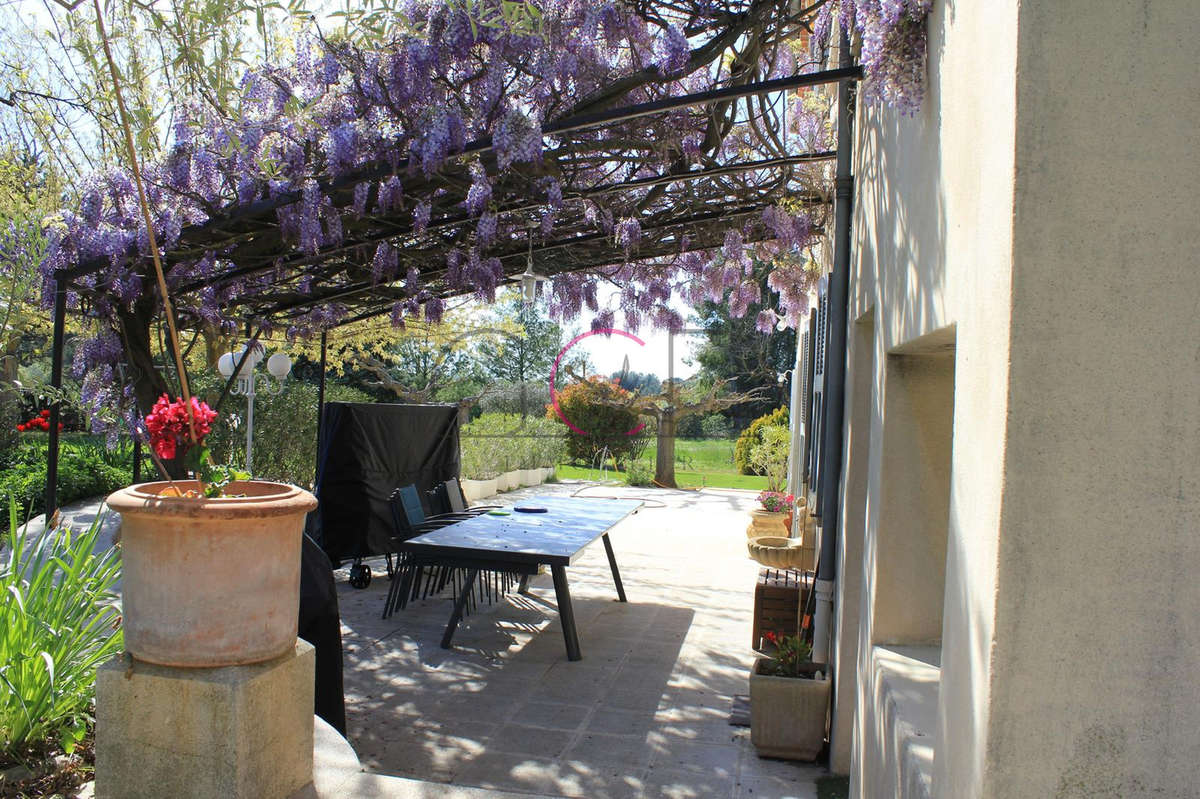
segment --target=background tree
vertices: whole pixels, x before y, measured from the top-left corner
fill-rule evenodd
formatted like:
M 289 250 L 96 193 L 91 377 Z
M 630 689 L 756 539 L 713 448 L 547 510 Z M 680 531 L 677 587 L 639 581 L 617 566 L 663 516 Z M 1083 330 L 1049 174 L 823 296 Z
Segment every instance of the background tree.
M 56 173 L 29 154 L 8 144 L 0 149 L 0 449 L 12 440 L 21 410 L 18 367 L 23 359 L 27 361 L 40 355 L 49 333 L 49 322 L 39 304 L 41 281 L 37 268 L 46 242 L 41 226 L 42 218 L 59 204 L 61 183 Z
M 662 381 L 655 374 L 621 370 L 610 375 L 624 389 L 631 392 L 645 395 L 659 393 L 662 388 Z
M 612 402 L 619 407 L 626 407 L 641 416 L 653 420 L 656 430 L 656 453 L 654 482 L 661 487 L 677 488 L 675 473 L 675 444 L 680 420 L 688 417 L 706 415 L 738 404 L 757 401 L 758 391 L 727 394 L 728 381 L 713 381 L 693 380 L 686 384 L 678 379 L 665 385 L 657 395 L 628 395 L 615 402 L 607 397 L 603 401 Z
M 751 420 L 788 401 L 790 394 L 790 380 L 779 383 L 779 376 L 793 369 L 797 339 L 794 329 L 779 330 L 773 324 L 764 332 L 756 318 L 760 310 L 755 306 L 739 319 L 731 315 L 729 303 L 706 302 L 698 308 L 699 324 L 705 331 L 705 339 L 692 358 L 700 366 L 700 374 L 709 380 L 726 381 L 732 390 L 739 393 L 754 392 L 754 398 L 726 406 L 726 413 L 731 419 L 735 430 L 743 429 Z M 769 263 L 755 260 L 754 275 L 764 297 L 768 297 L 767 283 L 771 267 Z
M 525 417 L 535 407 L 530 399 L 530 381 L 545 382 L 562 345 L 562 330 L 538 304 L 527 305 L 514 298 L 496 307 L 496 316 L 514 328 L 512 332 L 480 341 L 474 352 L 479 368 L 490 377 L 512 385 L 516 393 L 518 412 Z M 536 388 L 532 393 L 541 394 Z

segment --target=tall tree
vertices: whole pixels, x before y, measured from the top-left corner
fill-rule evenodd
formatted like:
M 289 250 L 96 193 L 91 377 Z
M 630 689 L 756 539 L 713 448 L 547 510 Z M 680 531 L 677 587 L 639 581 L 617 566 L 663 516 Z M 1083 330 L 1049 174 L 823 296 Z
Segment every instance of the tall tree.
M 527 305 L 517 300 L 511 300 L 497 308 L 499 318 L 510 323 L 515 328 L 513 332 L 480 342 L 476 350 L 479 365 L 489 376 L 517 386 L 520 412 L 523 417 L 531 412 L 541 415 L 542 408 L 530 408 L 528 382 L 546 380 L 562 345 L 562 329 L 537 305 Z
M 700 325 L 705 331 L 705 339 L 693 357 L 700 367 L 700 375 L 710 381 L 718 380 L 727 382 L 732 390 L 739 393 L 756 392 L 753 399 L 726 406 L 728 414 L 742 427 L 749 421 L 787 402 L 790 395 L 790 381 L 779 382 L 779 376 L 793 368 L 797 338 L 793 329 L 778 330 L 773 326 L 765 332 L 756 318 L 758 311 L 755 307 L 739 318 L 732 316 L 728 303 L 705 302 L 699 309 Z M 754 269 L 763 297 L 770 296 L 766 286 L 771 265 L 756 260 Z

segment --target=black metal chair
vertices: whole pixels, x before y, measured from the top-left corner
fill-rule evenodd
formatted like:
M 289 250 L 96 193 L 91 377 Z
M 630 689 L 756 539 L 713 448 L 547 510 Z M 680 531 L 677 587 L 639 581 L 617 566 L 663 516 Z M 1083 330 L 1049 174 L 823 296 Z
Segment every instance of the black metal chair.
M 438 593 L 450 584 L 456 598 L 462 582 L 461 569 L 448 566 L 431 566 L 427 563 L 417 564 L 400 552 L 385 602 L 383 618 L 389 618 L 395 610 L 404 608 L 409 601 Z M 397 489 L 388 497 L 396 531 L 395 540 L 397 544 L 409 539 L 479 515 L 496 506 L 426 516 L 416 486 L 408 485 Z M 490 571 L 482 574 L 475 582 L 467 599 L 466 612 L 477 599 L 486 599 L 490 603 L 508 591 L 517 575 Z M 450 504 L 450 487 L 443 483 L 439 501 Z M 460 502 L 466 504 L 456 480 L 453 480 Z M 524 590 L 526 581 L 522 576 L 520 590 Z M 431 497 L 431 506 L 437 508 L 437 503 Z
M 454 516 L 427 518 L 421 505 L 416 486 L 410 485 L 395 489 L 388 498 L 394 527 L 393 543 L 398 546 L 406 540 L 460 521 L 465 517 Z M 424 574 L 424 567 L 412 563 L 403 551 L 399 551 L 391 577 L 391 583 L 384 605 L 383 618 L 389 618 L 396 609 L 405 607 L 410 599 L 415 599 L 421 592 L 423 577 L 426 597 L 431 589 L 441 590 L 450 576 L 445 568 L 432 569 L 429 574 Z
M 452 514 L 474 516 L 481 515 L 502 506 L 498 505 L 480 505 L 472 507 L 468 505 L 460 483 L 457 478 L 450 478 L 427 492 L 431 510 L 437 515 L 443 515 Z

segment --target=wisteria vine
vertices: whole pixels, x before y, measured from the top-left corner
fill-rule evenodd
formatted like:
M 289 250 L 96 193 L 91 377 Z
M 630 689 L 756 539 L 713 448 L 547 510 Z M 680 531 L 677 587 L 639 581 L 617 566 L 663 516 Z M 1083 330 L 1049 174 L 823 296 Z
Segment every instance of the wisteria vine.
M 506 277 L 502 254 L 523 241 L 588 230 L 611 241 L 619 251 L 612 264 L 556 273 L 549 294 L 551 314 L 565 320 L 590 311 L 595 326 L 680 328 L 683 323 L 671 299 L 725 301 L 737 317 L 758 306 L 758 328 L 800 324 L 814 277 L 804 252 L 819 234 L 822 212 L 792 199 L 793 194 L 828 195 L 829 171 L 822 165 L 794 168 L 787 175 L 753 173 L 670 190 L 655 186 L 597 197 L 593 189 L 608 182 L 636 180 L 756 156 L 821 150 L 830 146 L 826 110 L 798 100 L 781 121 L 778 109 L 748 102 L 719 118 L 705 109 L 678 111 L 565 136 L 543 136 L 545 123 L 566 114 L 643 101 L 796 70 L 799 35 L 813 19 L 797 17 L 786 0 L 681 3 L 647 15 L 628 3 L 547 0 L 540 33 L 475 23 L 460 3 L 412 2 L 406 10 L 414 29 L 373 51 L 316 37 L 302 39 L 292 64 L 265 64 L 246 72 L 237 113 L 221 116 L 198 104 L 180 103 L 167 156 L 144 166 L 157 239 L 168 264 L 167 282 L 185 323 L 232 332 L 245 322 L 303 337 L 345 321 L 354 309 L 336 289 L 363 281 L 379 296 L 390 297 L 393 324 L 418 316 L 439 322 L 448 296 L 470 294 L 490 302 Z M 131 400 L 117 376 L 138 302 L 155 290 L 147 271 L 149 244 L 128 171 L 115 168 L 88 180 L 77 208 L 63 211 L 52 226 L 42 268 L 45 303 L 52 301 L 55 271 L 103 259 L 108 266 L 80 279 L 70 304 L 95 321 L 96 334 L 78 345 L 74 368 L 94 417 Z M 816 10 L 814 41 L 827 40 L 835 5 L 843 25 L 856 24 L 863 36 L 865 62 L 879 97 L 906 110 L 919 103 L 927 0 L 832 0 Z M 644 256 L 652 240 L 643 226 L 664 209 L 694 201 L 701 210 L 756 197 L 762 209 L 730 218 L 722 240 L 698 246 L 689 234 L 677 238 L 673 252 Z M 246 237 L 232 236 L 198 246 L 184 233 L 262 207 L 279 242 L 274 262 L 237 278 Z M 760 297 L 753 260 L 773 263 L 768 283 L 776 299 Z M 601 307 L 597 298 L 602 281 L 618 286 L 618 307 Z M 251 303 L 262 295 L 281 298 L 270 315 Z M 720 32 L 740 25 L 740 35 L 722 43 Z M 466 153 L 468 143 L 490 139 L 490 147 Z M 737 50 L 728 68 L 720 56 Z

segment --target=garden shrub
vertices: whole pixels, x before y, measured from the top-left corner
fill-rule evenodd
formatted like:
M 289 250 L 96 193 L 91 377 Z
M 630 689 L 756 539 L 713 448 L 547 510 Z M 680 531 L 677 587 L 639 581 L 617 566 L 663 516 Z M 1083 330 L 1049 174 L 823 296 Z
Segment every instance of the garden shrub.
M 728 437 L 730 432 L 730 422 L 724 415 L 717 413 L 713 413 L 703 417 L 701 424 L 702 435 L 706 438 L 723 439 Z
M 489 479 L 503 472 L 522 468 L 553 467 L 563 459 L 566 449 L 562 426 L 544 418 L 506 413 L 485 413 L 463 427 L 460 433 L 460 442 L 462 459 L 461 474 L 465 479 Z
M 61 506 L 84 499 L 104 496 L 132 483 L 132 462 L 128 445 L 117 453 L 108 452 L 98 441 L 76 439 L 61 442 L 58 476 L 58 501 Z M 36 515 L 45 511 L 44 496 L 47 472 L 48 436 L 23 434 L 18 445 L 7 450 L 0 459 L 0 504 L 14 503 L 22 514 Z
M 756 419 L 744 430 L 735 443 L 734 452 L 734 464 L 741 474 L 755 474 L 751 462 L 751 455 L 753 447 L 762 441 L 761 431 L 763 427 L 775 425 L 789 426 L 789 415 L 787 407 L 781 407 Z
M 627 464 L 625 472 L 625 479 L 627 484 L 631 486 L 642 487 L 649 487 L 654 485 L 654 468 L 647 462 L 640 460 L 633 460 Z
M 60 746 L 68 754 L 82 738 L 91 719 L 96 667 L 123 650 L 118 596 L 114 588 L 120 571 L 118 552 L 110 548 L 98 556 L 93 553 L 103 516 L 97 518 L 86 532 L 75 536 L 64 526 L 49 531 L 34 541 L 26 541 L 18 526 L 16 505 L 10 502 L 9 527 L 0 560 L 0 655 L 0 763 L 25 761 Z
M 677 438 L 692 439 L 697 439 L 704 436 L 702 424 L 702 417 L 697 414 L 689 414 L 678 419 L 675 431 Z
M 649 436 L 644 428 L 640 433 L 630 434 L 642 421 L 636 411 L 619 405 L 631 399 L 631 394 L 607 378 L 594 376 L 570 385 L 558 392 L 559 406 L 565 416 L 581 433 L 567 429 L 566 442 L 568 456 L 573 463 L 591 464 L 606 447 L 620 466 L 638 458 L 648 443 Z M 547 410 L 547 418 L 562 423 L 551 405 Z
M 790 432 L 788 427 L 781 425 L 767 425 L 759 429 L 760 441 L 751 448 L 751 466 L 754 473 L 767 477 L 768 491 L 775 492 L 781 491 L 787 480 L 787 468 L 790 445 Z

